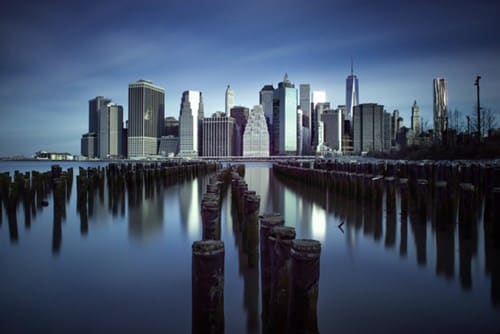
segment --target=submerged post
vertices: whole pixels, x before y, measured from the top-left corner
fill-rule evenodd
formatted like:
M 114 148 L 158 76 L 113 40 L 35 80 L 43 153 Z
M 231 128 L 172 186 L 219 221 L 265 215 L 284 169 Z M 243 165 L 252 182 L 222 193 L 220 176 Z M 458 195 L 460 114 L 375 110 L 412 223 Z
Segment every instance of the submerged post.
M 319 333 L 317 321 L 317 305 L 319 289 L 320 260 L 321 246 L 320 242 L 315 240 L 300 239 L 292 241 L 291 254 L 292 261 L 291 264 L 291 289 L 290 304 L 289 327 L 290 331 L 301 333 Z
M 224 242 L 216 240 L 195 241 L 192 246 L 192 333 L 224 333 Z

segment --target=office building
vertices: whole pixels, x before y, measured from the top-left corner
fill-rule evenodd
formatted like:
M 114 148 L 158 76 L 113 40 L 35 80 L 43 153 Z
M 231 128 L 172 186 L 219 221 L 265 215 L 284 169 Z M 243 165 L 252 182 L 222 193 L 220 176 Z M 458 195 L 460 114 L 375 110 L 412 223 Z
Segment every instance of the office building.
M 242 106 L 236 106 L 231 108 L 230 115 L 235 121 L 234 147 L 233 148 L 234 150 L 233 155 L 237 156 L 241 156 L 243 152 L 243 136 L 249 115 L 250 110 L 246 107 Z
M 202 92 L 190 90 L 183 92 L 181 101 L 179 123 L 179 155 L 186 157 L 197 157 L 201 151 L 201 123 L 204 118 Z
M 269 142 L 269 146 L 270 152 L 272 152 L 273 142 L 273 130 L 272 126 L 273 116 L 273 109 L 274 89 L 273 85 L 265 85 L 261 90 L 259 94 L 259 104 L 262 105 L 264 114 L 266 121 L 270 138 Z
M 321 152 L 323 149 L 324 139 L 325 141 L 324 134 L 324 124 L 322 120 L 322 116 L 323 114 L 326 110 L 330 110 L 330 103 L 328 102 L 317 102 L 319 103 L 314 103 L 314 110 L 315 118 L 317 118 L 317 127 L 316 131 L 317 135 L 314 142 L 316 150 L 316 152 Z
M 415 135 L 419 135 L 421 132 L 421 121 L 419 111 L 419 107 L 417 104 L 416 99 L 411 109 L 411 129 Z
M 107 106 L 111 101 L 111 99 L 102 96 L 98 96 L 93 99 L 89 100 L 89 124 L 88 133 L 94 133 L 96 137 L 94 144 L 95 146 L 93 150 L 94 153 L 97 157 L 99 154 L 98 140 L 99 138 L 99 112 L 102 108 Z
M 444 131 L 446 131 L 448 127 L 448 120 L 447 97 L 446 80 L 443 78 L 437 78 L 433 80 L 433 105 L 434 127 L 434 138 L 436 142 L 441 142 Z
M 344 118 L 343 113 L 341 108 L 333 110 L 328 110 L 324 111 L 321 117 L 322 122 L 324 126 L 324 146 L 329 150 L 334 151 L 339 153 L 342 152 L 342 141 L 344 129 Z
M 163 133 L 164 127 L 164 118 L 165 90 L 149 81 L 145 80 L 141 80 L 129 84 L 128 101 L 128 156 L 131 158 L 138 158 L 157 155 L 159 140 Z
M 86 157 L 90 159 L 96 158 L 97 156 L 95 151 L 96 143 L 96 134 L 90 132 L 83 135 L 81 139 L 81 155 Z
M 175 156 L 178 152 L 179 141 L 179 137 L 171 135 L 165 135 L 167 136 L 162 136 L 160 140 L 159 151 L 159 155 L 165 156 L 167 157 L 171 157 Z
M 351 74 L 347 77 L 346 82 L 346 109 L 347 113 L 346 118 L 352 120 L 354 107 L 359 104 L 359 87 L 358 80 L 357 76 L 353 74 L 353 65 L 351 61 Z
M 320 115 L 318 115 L 318 111 L 317 106 L 320 103 L 326 103 L 326 93 L 323 91 L 313 91 L 312 95 L 311 112 L 311 150 L 316 151 L 318 145 L 320 125 L 319 123 L 321 120 Z
M 384 111 L 384 106 L 372 103 L 367 103 L 365 104 L 360 104 L 354 107 L 353 120 L 353 148 L 355 153 L 372 152 L 381 152 L 390 150 L 391 138 L 391 122 L 390 124 L 391 115 Z
M 250 113 L 248 119 L 243 136 L 243 156 L 264 157 L 269 156 L 269 134 L 266 120 L 262 105 L 256 105 Z
M 229 115 L 230 111 L 233 107 L 235 103 L 234 98 L 234 93 L 233 89 L 231 89 L 230 85 L 228 85 L 225 94 L 225 111 L 226 115 Z
M 179 135 L 179 121 L 174 117 L 169 116 L 171 117 L 166 117 L 164 123 L 164 136 L 173 136 L 178 137 Z
M 307 155 L 311 154 L 311 128 L 312 124 L 311 113 L 311 89 L 310 84 L 300 84 L 299 88 L 300 102 L 300 109 L 302 112 L 302 141 L 301 145 L 303 154 Z
M 98 151 L 98 155 L 100 159 L 114 158 L 118 158 L 122 156 L 123 148 L 122 149 L 123 113 L 123 107 L 120 105 L 110 103 L 106 106 L 100 108 L 99 115 L 99 133 L 97 137 L 99 150 Z
M 274 90 L 273 107 L 273 120 L 272 124 L 273 134 L 273 155 L 284 155 L 286 154 L 297 155 L 297 113 L 298 97 L 297 90 L 293 84 L 290 81 L 287 74 L 285 74 L 283 82 L 278 83 L 278 88 Z
M 203 125 L 202 137 L 203 135 L 202 154 L 203 156 L 218 157 L 225 157 L 233 155 L 233 137 L 235 122 L 234 118 L 225 116 L 226 115 L 219 112 L 208 118 L 204 118 L 202 123 Z

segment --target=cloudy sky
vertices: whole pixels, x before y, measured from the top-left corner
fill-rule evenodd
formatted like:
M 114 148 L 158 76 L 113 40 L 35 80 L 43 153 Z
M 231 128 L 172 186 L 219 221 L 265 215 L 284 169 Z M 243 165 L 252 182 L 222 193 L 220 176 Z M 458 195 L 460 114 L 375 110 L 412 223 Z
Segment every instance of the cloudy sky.
M 432 78 L 439 76 L 447 78 L 450 110 L 457 108 L 464 114 L 471 113 L 475 104 L 474 80 L 477 74 L 481 74 L 481 104 L 496 110 L 500 120 L 500 25 L 497 14 L 500 6 L 496 0 L 460 1 L 341 0 L 319 1 L 276 0 L 230 1 L 213 0 L 119 1 L 2 1 L 0 9 L 0 157 L 19 154 L 30 155 L 40 149 L 80 153 L 80 135 L 88 130 L 88 100 L 98 95 L 104 95 L 123 105 L 127 119 L 127 84 L 143 77 L 166 89 L 166 115 L 178 117 L 181 92 L 188 89 L 200 90 L 204 93 L 205 112 L 209 114 L 224 109 L 224 94 L 227 83 L 233 87 L 237 104 L 251 107 L 258 103 L 258 93 L 264 84 L 278 84 L 286 71 L 294 84 L 310 83 L 313 90 L 325 90 L 332 105 L 345 104 L 345 80 L 350 71 L 350 58 L 354 58 L 354 69 L 359 78 L 360 102 L 375 102 L 385 105 L 387 110 L 399 109 L 408 125 L 411 105 L 417 99 L 423 117 L 430 120 L 432 116 Z

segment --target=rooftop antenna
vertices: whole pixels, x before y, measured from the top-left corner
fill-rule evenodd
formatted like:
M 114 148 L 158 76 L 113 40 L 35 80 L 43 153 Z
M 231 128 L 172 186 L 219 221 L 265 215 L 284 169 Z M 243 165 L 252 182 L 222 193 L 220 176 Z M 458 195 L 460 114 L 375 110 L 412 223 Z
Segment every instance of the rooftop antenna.
M 351 77 L 353 74 L 353 59 L 351 55 Z

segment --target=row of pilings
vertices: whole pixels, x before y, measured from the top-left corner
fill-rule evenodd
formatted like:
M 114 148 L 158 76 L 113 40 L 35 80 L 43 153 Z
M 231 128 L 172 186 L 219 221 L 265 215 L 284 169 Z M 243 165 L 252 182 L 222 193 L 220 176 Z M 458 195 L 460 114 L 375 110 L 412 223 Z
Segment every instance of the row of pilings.
M 11 242 L 17 242 L 19 238 L 18 229 L 17 210 L 22 204 L 24 215 L 24 224 L 27 229 L 31 228 L 32 217 L 36 216 L 38 212 L 48 205 L 48 196 L 53 192 L 54 210 L 54 221 L 60 224 L 65 217 L 65 212 L 66 202 L 70 197 L 73 181 L 73 167 L 64 172 L 59 165 L 53 165 L 50 171 L 44 172 L 35 171 L 22 173 L 15 169 L 12 177 L 9 172 L 4 172 L 0 174 L 0 225 L 2 224 L 3 214 L 3 210 L 5 209 L 8 221 L 10 238 Z M 56 238 L 53 243 L 53 247 L 58 248 L 57 233 Z M 55 233 L 60 228 L 55 227 Z
M 262 290 L 260 295 L 262 308 L 261 315 L 263 333 L 318 333 L 317 316 L 317 307 L 319 280 L 319 269 L 321 246 L 317 240 L 296 239 L 295 228 L 286 226 L 284 219 L 280 213 L 267 213 L 259 216 L 260 197 L 253 191 L 248 189 L 248 185 L 239 173 L 232 172 L 232 191 L 233 227 L 237 244 L 241 251 L 240 266 L 245 275 L 245 291 L 247 286 L 253 286 L 245 295 L 245 303 L 248 312 L 247 331 L 252 332 L 258 331 L 257 322 L 253 317 L 258 316 L 258 278 Z M 259 253 L 260 251 L 260 278 L 258 270 Z
M 221 205 L 229 184 L 232 168 L 228 167 L 218 171 L 210 177 L 204 194 L 201 203 L 202 235 L 202 240 L 195 241 L 192 246 L 192 333 L 224 333 L 224 258 L 225 252 L 224 243 L 221 239 Z
M 387 189 L 387 203 L 390 210 L 394 206 L 394 189 L 399 188 L 401 196 L 401 211 L 408 210 L 408 203 L 414 200 L 416 219 L 424 222 L 429 218 L 438 225 L 446 225 L 457 222 L 468 225 L 483 217 L 486 226 L 496 237 L 500 237 L 500 204 L 500 165 L 492 163 L 457 162 L 391 162 L 383 161 L 361 162 L 331 161 L 325 162 L 303 163 L 290 161 L 273 164 L 273 170 L 277 173 L 292 178 L 298 181 L 332 189 L 343 195 L 355 198 L 373 198 L 375 201 L 381 197 L 384 189 Z
M 218 162 L 191 162 L 133 163 L 111 163 L 104 167 L 80 167 L 76 179 L 76 210 L 80 217 L 80 229 L 82 234 L 88 234 L 88 218 L 93 216 L 96 197 L 104 203 L 105 190 L 108 190 L 109 207 L 115 214 L 120 207 L 123 213 L 125 209 L 125 194 L 128 193 L 129 205 L 141 205 L 143 190 L 147 197 L 162 187 L 204 174 L 212 173 L 222 167 Z M 26 228 L 30 228 L 32 219 L 40 210 L 49 205 L 49 197 L 52 193 L 53 209 L 53 232 L 52 249 L 54 253 L 59 253 L 62 240 L 62 223 L 66 218 L 66 206 L 71 196 L 74 177 L 72 168 L 68 168 L 65 172 L 60 165 L 52 165 L 50 171 L 42 172 L 35 171 L 23 173 L 15 170 L 12 178 L 8 172 L 0 173 L 0 225 L 2 221 L 4 207 L 9 224 L 10 242 L 17 242 L 19 238 L 17 216 L 17 209 L 22 203 L 24 210 L 24 220 Z

